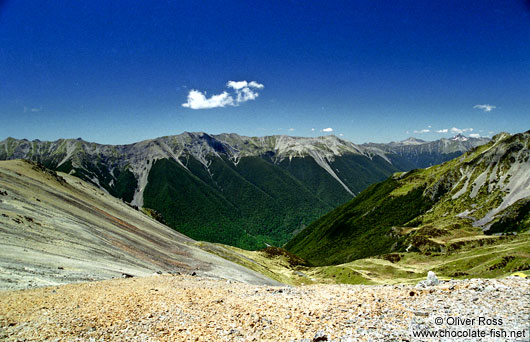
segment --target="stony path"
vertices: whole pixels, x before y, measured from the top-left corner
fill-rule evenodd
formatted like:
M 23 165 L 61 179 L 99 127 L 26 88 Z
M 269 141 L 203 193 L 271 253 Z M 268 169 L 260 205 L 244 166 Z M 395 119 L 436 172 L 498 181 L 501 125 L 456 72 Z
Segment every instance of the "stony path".
M 530 309 L 530 281 L 523 279 L 452 281 L 421 289 L 409 285 L 387 286 L 316 285 L 297 287 L 276 287 L 258 286 L 190 276 L 159 275 L 143 278 L 120 279 L 17 291 L 0 291 L 0 340 L 17 341 L 307 341 L 528 341 Z M 475 330 L 494 334 L 515 331 L 520 333 L 521 337 L 445 338 L 415 338 L 411 334 L 420 331 L 435 331 L 444 328 L 447 334 L 469 334 Z

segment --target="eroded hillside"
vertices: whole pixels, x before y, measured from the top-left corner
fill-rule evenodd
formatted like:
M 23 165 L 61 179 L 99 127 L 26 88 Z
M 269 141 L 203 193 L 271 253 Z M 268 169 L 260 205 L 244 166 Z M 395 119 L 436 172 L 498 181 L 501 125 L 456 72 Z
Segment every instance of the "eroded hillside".
M 48 170 L 32 161 L 0 161 L 0 288 L 23 288 L 33 286 L 52 285 L 78 281 L 107 279 L 124 275 L 137 276 L 150 275 L 157 271 L 194 273 L 250 282 L 271 284 L 275 283 L 266 277 L 197 248 L 193 240 L 154 220 L 101 190 L 73 176 Z

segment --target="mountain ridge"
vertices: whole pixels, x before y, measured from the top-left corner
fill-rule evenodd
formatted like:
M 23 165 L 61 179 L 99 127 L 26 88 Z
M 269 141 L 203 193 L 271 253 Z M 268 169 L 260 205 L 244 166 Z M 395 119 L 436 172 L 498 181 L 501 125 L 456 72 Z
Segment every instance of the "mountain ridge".
M 487 144 L 479 146 L 461 156 L 440 165 L 398 173 L 380 183 L 371 186 L 354 199 L 324 216 L 309 226 L 287 243 L 286 247 L 289 251 L 317 264 L 341 263 L 385 253 L 413 250 L 435 252 L 456 248 L 463 244 L 489 240 L 492 234 L 527 231 L 530 225 L 530 131 L 513 135 L 505 133 L 498 134 Z
M 72 174 L 89 182 L 135 206 L 153 209 L 172 227 L 196 239 L 225 243 L 248 248 L 259 248 L 267 244 L 280 245 L 289 240 L 292 234 L 326 212 L 347 201 L 371 184 L 383 180 L 394 172 L 416 168 L 417 158 L 422 159 L 424 151 L 415 150 L 398 153 L 375 146 L 355 144 L 335 136 L 325 136 L 310 138 L 281 135 L 261 137 L 247 137 L 232 133 L 213 135 L 201 132 L 186 132 L 181 134 L 156 138 L 125 145 L 106 145 L 88 142 L 81 139 L 62 139 L 52 142 L 6 139 L 0 143 L 0 160 L 20 158 L 36 161 L 51 169 Z M 446 143 L 436 147 L 420 143 L 416 148 L 426 150 L 431 159 L 444 159 L 462 152 L 483 141 L 472 139 L 465 144 L 460 142 Z M 155 173 L 166 181 L 156 181 Z M 415 157 L 408 157 L 407 152 Z

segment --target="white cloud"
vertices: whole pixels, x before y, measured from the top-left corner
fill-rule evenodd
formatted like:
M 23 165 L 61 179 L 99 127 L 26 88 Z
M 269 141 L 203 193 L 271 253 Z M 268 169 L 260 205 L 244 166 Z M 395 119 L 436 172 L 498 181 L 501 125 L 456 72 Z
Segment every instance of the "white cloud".
M 322 132 L 333 132 L 333 128 L 327 127 L 329 128 L 325 128 L 320 131 Z
M 237 101 L 238 103 L 245 102 L 249 100 L 255 100 L 259 95 L 258 93 L 254 91 L 247 87 L 246 87 L 236 91 L 237 95 Z
M 469 134 L 469 137 L 474 138 L 480 138 L 481 136 L 481 135 L 477 133 L 472 133 L 474 134 Z
M 229 88 L 233 89 L 234 94 L 230 94 L 225 91 L 218 95 L 214 95 L 209 98 L 206 97 L 206 92 L 202 92 L 197 90 L 192 90 L 188 93 L 187 102 L 182 104 L 183 107 L 194 109 L 206 109 L 223 107 L 228 106 L 237 106 L 241 103 L 251 100 L 255 100 L 260 94 L 254 89 L 263 89 L 265 85 L 253 81 L 249 82 L 245 81 L 228 81 L 226 85 Z
M 483 105 L 478 104 L 473 107 L 473 108 L 478 109 L 480 109 L 484 111 L 485 112 L 491 112 L 494 108 L 495 110 L 496 106 L 487 104 L 481 104 Z
M 416 134 L 420 134 L 429 133 L 430 131 L 430 129 L 424 129 L 420 130 L 414 130 L 413 132 Z
M 227 81 L 227 87 L 234 89 L 237 95 L 236 102 L 239 103 L 245 102 L 249 100 L 255 100 L 259 95 L 259 93 L 252 89 L 263 89 L 265 85 L 253 81 L 249 82 L 245 81 Z
M 248 86 L 248 85 L 247 81 L 228 81 L 227 83 L 227 87 L 235 89 L 235 90 L 239 90 Z
M 314 132 L 315 130 L 315 128 L 311 128 L 311 131 Z
M 291 132 L 294 131 L 296 130 L 293 128 L 290 128 L 287 130 Z
M 38 108 L 29 108 L 25 106 L 24 107 L 24 113 L 29 112 L 40 112 L 42 109 L 42 107 Z
M 226 92 L 226 91 L 218 95 L 214 95 L 210 98 L 206 98 L 205 94 L 197 90 L 191 90 L 187 97 L 187 102 L 181 105 L 184 107 L 192 109 L 208 109 L 213 108 L 224 107 L 228 105 L 234 105 L 234 101 L 233 97 Z
M 437 130 L 436 133 L 448 133 L 448 129 L 439 129 L 441 130 Z
M 345 135 L 341 133 L 340 132 L 339 136 L 342 137 Z
M 453 127 L 450 129 L 451 133 L 456 134 L 460 134 L 468 132 L 471 132 L 475 129 L 471 128 L 467 128 L 461 129 L 454 127 Z
M 250 81 L 252 82 L 249 82 L 248 86 L 252 88 L 261 89 L 265 88 L 264 87 L 264 85 L 256 82 L 254 81 Z

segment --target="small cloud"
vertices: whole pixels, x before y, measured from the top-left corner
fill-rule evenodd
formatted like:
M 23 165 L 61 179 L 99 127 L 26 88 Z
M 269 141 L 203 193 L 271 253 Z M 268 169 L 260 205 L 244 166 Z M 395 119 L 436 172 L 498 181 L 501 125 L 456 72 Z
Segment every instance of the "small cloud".
M 473 108 L 478 109 L 480 109 L 484 111 L 485 112 L 491 112 L 494 108 L 495 110 L 496 106 L 487 104 L 478 104 L 473 107 Z
M 448 133 L 448 129 L 439 129 L 441 130 L 437 130 L 436 133 Z
M 236 90 L 238 90 L 242 89 L 246 87 L 248 87 L 248 85 L 247 81 L 228 81 L 227 83 L 227 87 L 232 88 Z
M 42 107 L 38 108 L 29 108 L 25 106 L 24 107 L 24 113 L 29 112 L 40 112 L 42 109 Z
M 256 82 L 254 81 L 250 81 L 252 82 L 249 82 L 248 86 L 252 88 L 261 89 L 265 88 L 264 87 L 264 85 Z
M 314 132 L 315 130 L 315 128 L 311 128 L 311 131 Z
M 228 105 L 234 105 L 234 101 L 233 97 L 226 92 L 226 91 L 218 95 L 213 95 L 212 97 L 208 98 L 201 92 L 197 90 L 191 90 L 187 97 L 187 102 L 181 105 L 184 107 L 192 109 L 209 109 L 213 108 L 224 107 Z
M 327 128 L 325 128 L 320 131 L 322 132 L 333 132 L 333 129 L 329 127 Z
M 192 90 L 188 93 L 187 102 L 182 104 L 183 107 L 194 109 L 206 109 L 223 107 L 228 106 L 237 106 L 241 103 L 251 100 L 255 100 L 260 94 L 256 91 L 264 88 L 264 85 L 253 81 L 249 82 L 245 81 L 228 81 L 226 86 L 231 89 L 236 93 L 230 94 L 226 91 L 218 95 L 214 95 L 208 99 L 206 96 L 206 92 L 202 92 L 197 90 Z
M 296 130 L 293 128 L 290 128 L 287 130 L 291 132 L 294 131 Z
M 481 135 L 477 133 L 472 133 L 474 134 L 469 134 L 469 137 L 474 138 L 480 138 L 481 136 Z
M 250 88 L 244 88 L 237 92 L 237 101 L 238 103 L 245 102 L 249 100 L 255 100 L 259 95 L 260 94 L 256 92 L 251 90 Z
M 341 133 L 340 132 L 339 136 L 342 137 L 345 135 Z
M 429 133 L 430 131 L 430 129 L 424 129 L 420 130 L 414 130 L 413 132 L 416 134 L 420 134 Z
M 429 125 L 428 128 L 432 128 L 432 125 Z
M 471 132 L 475 129 L 471 128 L 467 128 L 461 129 L 454 127 L 453 127 L 450 129 L 451 133 L 456 134 L 462 134 L 467 132 Z
M 252 89 L 263 89 L 265 85 L 252 81 L 248 83 L 246 81 L 227 81 L 227 87 L 232 88 L 236 91 L 237 98 L 236 99 L 237 103 L 241 103 L 250 100 L 255 100 L 259 95 L 259 93 Z

